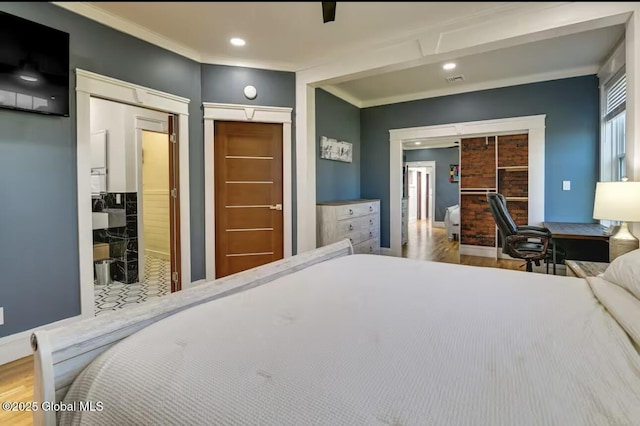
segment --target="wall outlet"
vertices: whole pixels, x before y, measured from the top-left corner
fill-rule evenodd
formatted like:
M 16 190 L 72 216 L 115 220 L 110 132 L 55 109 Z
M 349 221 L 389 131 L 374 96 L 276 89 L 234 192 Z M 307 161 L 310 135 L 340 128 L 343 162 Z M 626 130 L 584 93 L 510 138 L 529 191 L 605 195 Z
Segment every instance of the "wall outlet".
M 571 181 L 565 180 L 563 183 L 562 187 L 563 191 L 569 191 L 571 188 Z
M 117 193 L 116 194 L 116 201 L 115 199 L 116 204 L 121 204 L 121 194 Z
M 0 325 L 3 325 L 4 323 L 4 314 L 3 309 L 5 308 L 1 307 L 0 308 Z

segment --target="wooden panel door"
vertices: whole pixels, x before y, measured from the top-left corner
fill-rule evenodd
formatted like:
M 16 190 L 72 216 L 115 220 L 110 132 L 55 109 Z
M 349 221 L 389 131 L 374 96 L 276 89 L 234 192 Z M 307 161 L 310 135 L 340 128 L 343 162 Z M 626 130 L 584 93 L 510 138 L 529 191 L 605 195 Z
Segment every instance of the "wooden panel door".
M 222 277 L 278 260 L 283 258 L 283 207 L 282 124 L 216 121 L 214 131 L 215 229 L 215 260 L 216 278 Z

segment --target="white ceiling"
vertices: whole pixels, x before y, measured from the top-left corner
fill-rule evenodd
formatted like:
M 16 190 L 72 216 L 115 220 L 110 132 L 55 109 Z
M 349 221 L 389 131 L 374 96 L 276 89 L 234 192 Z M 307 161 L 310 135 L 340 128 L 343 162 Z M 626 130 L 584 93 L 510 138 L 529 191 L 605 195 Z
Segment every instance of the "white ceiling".
M 507 10 L 519 7 L 517 2 L 337 2 L 335 21 L 323 24 L 321 2 L 95 2 L 81 3 L 55 2 L 60 5 L 92 17 L 98 17 L 108 25 L 117 21 L 117 25 L 130 24 L 137 27 L 137 32 L 145 37 L 165 42 L 165 46 L 202 62 L 296 71 L 302 70 L 349 52 L 357 53 L 361 48 L 384 44 L 431 26 L 453 22 L 473 16 L 489 15 L 498 10 Z M 247 45 L 240 48 L 231 46 L 228 40 L 234 36 L 246 39 Z
M 457 66 L 453 71 L 444 71 L 440 62 L 354 80 L 335 85 L 341 95 L 354 99 L 364 107 L 475 90 L 479 90 L 580 75 L 596 74 L 606 57 L 624 34 L 624 25 L 617 25 L 608 27 L 530 43 L 508 48 L 453 59 Z M 459 76 L 465 77 L 463 83 L 448 83 L 444 77 Z
M 436 28 L 455 28 L 462 24 L 489 22 L 496 14 L 513 15 L 516 23 L 532 2 L 337 2 L 336 22 L 322 23 L 322 2 L 55 2 L 53 3 L 203 63 L 211 63 L 291 71 L 300 71 L 349 58 L 357 58 L 368 49 L 391 46 L 402 41 L 415 40 L 414 50 L 423 47 L 414 38 L 422 32 Z M 596 73 L 606 56 L 625 32 L 622 24 L 455 58 L 457 69 L 444 73 L 439 62 L 416 66 L 392 72 L 374 71 L 361 78 L 355 78 L 325 87 L 330 92 L 360 107 L 365 107 L 458 93 Z M 228 42 L 231 37 L 241 37 L 247 41 L 247 46 L 235 47 Z M 447 83 L 444 78 L 448 75 L 463 75 L 463 83 Z M 538 8 L 557 6 L 557 2 L 535 3 Z

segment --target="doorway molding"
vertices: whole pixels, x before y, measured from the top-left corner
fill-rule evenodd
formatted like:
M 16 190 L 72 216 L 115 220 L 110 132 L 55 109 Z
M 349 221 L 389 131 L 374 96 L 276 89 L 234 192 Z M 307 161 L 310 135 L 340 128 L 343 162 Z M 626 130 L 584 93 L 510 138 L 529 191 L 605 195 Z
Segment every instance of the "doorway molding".
M 447 137 L 454 138 L 492 135 L 511 134 L 520 132 L 528 134 L 529 146 L 528 153 L 529 157 L 528 182 L 529 192 L 528 215 L 529 225 L 540 225 L 544 221 L 545 127 L 546 114 L 541 115 L 527 116 L 427 126 L 396 129 L 389 130 L 390 142 L 390 255 L 400 257 L 402 249 L 401 242 L 401 218 L 403 142 L 419 139 L 424 140 L 439 140 Z M 465 246 L 460 245 L 460 254 L 488 255 L 486 253 L 464 252 Z M 495 258 L 496 248 L 489 248 L 491 255 Z M 474 246 L 468 246 L 471 250 Z
M 291 120 L 292 108 L 267 106 L 215 103 L 203 103 L 204 111 L 204 137 L 205 221 L 205 244 L 206 268 L 205 279 L 209 281 L 215 279 L 215 225 L 214 144 L 214 133 L 215 121 L 232 121 L 269 123 L 282 124 L 283 156 L 283 254 L 285 258 L 292 256 L 292 160 L 291 150 L 292 146 Z
M 428 215 L 429 223 L 433 226 L 438 226 L 435 220 L 435 209 L 436 195 L 435 191 L 436 185 L 436 161 L 432 160 L 428 160 L 422 161 L 416 160 L 418 161 L 411 161 L 404 163 L 410 167 L 415 167 L 424 168 L 427 175 L 429 175 L 429 182 L 428 186 L 429 194 L 427 198 L 431 197 L 428 207 Z
M 181 278 L 185 289 L 191 284 L 189 172 L 189 136 L 188 109 L 189 99 L 75 68 L 76 78 L 77 139 L 77 181 L 79 272 L 80 282 L 81 318 L 90 318 L 94 316 L 94 297 L 92 244 L 93 244 L 91 207 L 90 164 L 90 98 L 95 97 L 135 106 L 153 109 L 176 115 L 180 124 L 178 130 L 180 173 L 180 207 L 181 255 L 182 263 Z

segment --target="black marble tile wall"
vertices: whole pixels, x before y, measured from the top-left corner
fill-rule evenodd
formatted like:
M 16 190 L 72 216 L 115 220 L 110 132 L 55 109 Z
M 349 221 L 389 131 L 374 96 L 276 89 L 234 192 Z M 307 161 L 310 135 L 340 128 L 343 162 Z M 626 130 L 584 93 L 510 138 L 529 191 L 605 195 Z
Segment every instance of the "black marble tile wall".
M 92 200 L 92 211 L 100 212 L 107 208 L 116 209 L 125 209 L 126 219 L 126 226 L 103 229 L 93 231 L 93 242 L 109 243 L 109 255 L 114 261 L 111 265 L 112 280 L 128 284 L 135 283 L 139 280 L 138 265 L 138 228 L 137 205 L 137 193 L 107 193 L 97 198 Z

